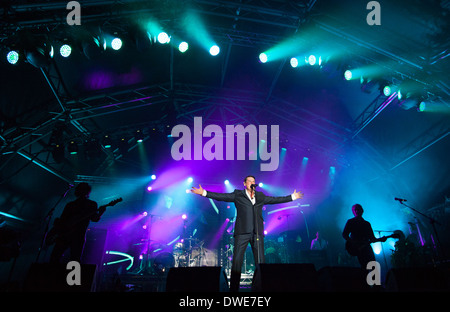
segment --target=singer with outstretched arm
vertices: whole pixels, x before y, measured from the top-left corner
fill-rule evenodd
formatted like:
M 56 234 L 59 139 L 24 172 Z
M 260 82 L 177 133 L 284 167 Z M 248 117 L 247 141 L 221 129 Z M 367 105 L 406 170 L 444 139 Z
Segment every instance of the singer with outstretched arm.
M 267 196 L 262 192 L 256 191 L 256 182 L 254 176 L 247 176 L 243 182 L 245 189 L 241 190 L 236 189 L 231 193 L 222 193 L 208 192 L 199 185 L 199 188 L 193 187 L 191 191 L 196 194 L 219 201 L 232 202 L 235 204 L 237 212 L 234 231 L 234 251 L 232 263 L 230 286 L 230 290 L 235 292 L 239 290 L 241 272 L 245 251 L 249 243 L 252 248 L 255 264 L 264 263 L 264 222 L 262 214 L 262 209 L 265 204 L 276 204 L 289 202 L 303 197 L 303 193 L 294 191 L 292 195 L 276 197 Z

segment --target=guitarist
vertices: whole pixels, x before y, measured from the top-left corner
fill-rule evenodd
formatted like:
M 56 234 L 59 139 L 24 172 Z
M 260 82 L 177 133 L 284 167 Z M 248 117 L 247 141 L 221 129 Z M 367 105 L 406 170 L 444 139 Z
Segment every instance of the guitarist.
M 70 249 L 70 261 L 77 261 L 80 263 L 85 241 L 85 235 L 90 222 L 90 221 L 97 222 L 99 221 L 101 216 L 106 210 L 106 206 L 102 206 L 99 210 L 96 202 L 89 199 L 91 188 L 89 184 L 82 182 L 77 185 L 75 192 L 76 200 L 67 203 L 60 218 L 55 220 L 54 227 L 51 232 L 56 230 L 57 234 L 54 247 L 50 259 L 50 263 L 59 263 L 62 256 L 67 249 Z
M 366 270 L 367 263 L 371 261 L 375 261 L 375 256 L 370 244 L 379 241 L 386 241 L 386 237 L 380 238 L 375 238 L 371 225 L 368 221 L 364 220 L 362 216 L 364 211 L 360 204 L 356 204 L 352 206 L 352 210 L 354 217 L 348 220 L 345 226 L 342 234 L 344 239 L 346 240 L 346 248 L 349 253 L 357 257 L 362 269 Z

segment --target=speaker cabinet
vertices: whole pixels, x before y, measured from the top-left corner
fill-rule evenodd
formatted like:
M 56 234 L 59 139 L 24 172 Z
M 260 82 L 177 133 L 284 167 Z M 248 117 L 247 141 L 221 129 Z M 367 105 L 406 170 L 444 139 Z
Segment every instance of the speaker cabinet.
M 96 265 L 86 264 L 82 264 L 80 270 L 80 285 L 68 285 L 67 278 L 72 271 L 71 269 L 66 269 L 66 264 L 35 263 L 31 265 L 23 286 L 24 291 L 35 292 L 88 292 L 95 291 L 96 285 Z
M 318 284 L 317 273 L 314 264 L 306 263 L 304 264 L 260 264 L 256 267 L 253 278 L 252 291 L 261 292 L 287 292 L 310 291 L 318 291 Z
M 361 268 L 355 267 L 332 267 L 328 266 L 318 270 L 318 277 L 320 289 L 324 291 L 341 292 L 339 291 L 348 292 L 363 292 L 372 290 L 367 283 L 366 278 L 366 274 Z
M 166 283 L 166 291 L 169 292 L 222 292 L 229 291 L 228 281 L 224 270 L 220 267 L 177 267 L 175 268 L 171 268 L 168 273 Z
M 418 291 L 422 292 L 431 291 L 450 291 L 450 268 L 438 268 L 416 267 L 411 268 L 397 268 L 389 270 L 386 280 L 386 291 L 393 292 L 413 292 Z

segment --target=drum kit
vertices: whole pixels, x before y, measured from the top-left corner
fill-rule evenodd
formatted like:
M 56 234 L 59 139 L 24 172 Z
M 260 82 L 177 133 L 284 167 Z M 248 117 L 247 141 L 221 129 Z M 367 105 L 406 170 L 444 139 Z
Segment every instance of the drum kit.
M 204 248 L 204 241 L 191 237 L 180 240 L 172 246 L 169 246 L 155 242 L 153 243 L 142 242 L 134 245 L 139 245 L 148 244 L 148 252 L 140 258 L 141 262 L 139 268 L 138 274 L 161 275 L 168 272 L 171 267 L 192 267 L 212 265 L 215 265 L 214 257 L 216 253 L 208 249 Z

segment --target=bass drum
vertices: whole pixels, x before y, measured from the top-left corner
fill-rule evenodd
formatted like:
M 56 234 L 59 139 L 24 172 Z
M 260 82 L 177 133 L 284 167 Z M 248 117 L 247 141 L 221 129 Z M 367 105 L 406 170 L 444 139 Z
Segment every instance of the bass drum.
M 152 267 L 155 273 L 159 274 L 163 274 L 168 273 L 169 269 L 175 266 L 175 261 L 174 256 L 170 253 L 168 252 L 164 252 L 159 254 L 154 258 L 153 262 Z

